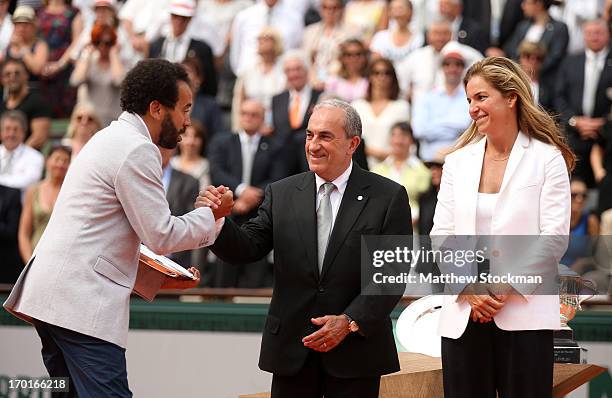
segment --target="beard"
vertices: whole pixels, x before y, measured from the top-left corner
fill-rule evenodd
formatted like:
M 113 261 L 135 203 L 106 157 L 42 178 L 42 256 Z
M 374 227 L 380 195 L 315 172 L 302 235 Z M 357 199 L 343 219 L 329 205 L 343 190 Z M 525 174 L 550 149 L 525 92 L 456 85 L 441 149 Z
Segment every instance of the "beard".
M 179 136 L 185 132 L 185 127 L 179 131 L 174 125 L 169 115 L 167 113 L 163 120 L 161 125 L 161 129 L 157 145 L 163 148 L 169 149 L 173 149 L 177 147 L 178 141 Z

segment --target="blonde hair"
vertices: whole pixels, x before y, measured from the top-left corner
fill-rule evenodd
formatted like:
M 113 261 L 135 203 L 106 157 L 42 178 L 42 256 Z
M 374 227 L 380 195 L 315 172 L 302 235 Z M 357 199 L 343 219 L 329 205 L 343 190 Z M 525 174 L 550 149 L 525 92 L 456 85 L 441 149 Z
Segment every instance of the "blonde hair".
M 98 127 L 96 131 L 102 128 L 101 120 L 99 116 L 96 111 L 95 107 L 92 103 L 85 101 L 81 101 L 74 106 L 67 129 L 66 133 L 65 138 L 73 138 L 75 130 L 77 125 L 76 120 L 76 116 L 81 113 L 85 113 L 89 115 L 94 121 L 94 122 Z
M 566 141 L 566 139 L 553 117 L 536 104 L 530 86 L 530 79 L 518 64 L 504 57 L 488 57 L 476 63 L 468 70 L 464 80 L 464 87 L 474 77 L 479 76 L 501 93 L 504 98 L 508 98 L 512 94 L 516 95 L 518 129 L 530 137 L 555 146 L 560 150 L 565 161 L 567 169 L 571 172 L 575 166 L 576 158 Z M 478 141 L 485 136 L 479 132 L 474 120 L 467 129 L 460 137 L 453 151 Z

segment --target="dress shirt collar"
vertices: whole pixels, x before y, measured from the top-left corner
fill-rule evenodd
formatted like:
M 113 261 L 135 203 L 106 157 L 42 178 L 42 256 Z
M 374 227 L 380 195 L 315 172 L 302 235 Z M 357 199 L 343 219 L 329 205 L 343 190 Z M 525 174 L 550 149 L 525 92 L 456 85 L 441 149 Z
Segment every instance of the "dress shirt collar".
M 302 88 L 303 89 L 299 91 L 292 89 L 290 89 L 290 99 L 292 102 L 296 94 L 299 95 L 302 101 L 302 105 L 304 103 L 304 99 L 306 98 L 310 98 L 311 92 L 312 90 L 309 84 L 307 84 Z
M 587 48 L 585 51 L 586 55 L 586 60 L 591 61 L 601 62 L 606 59 L 609 50 L 607 47 L 597 52 L 595 52 Z
M 342 196 L 345 190 L 352 170 L 353 165 L 352 159 L 348 167 L 341 175 L 331 182 Z M 315 172 L 316 188 L 317 195 L 319 191 L 320 188 L 324 183 L 329 182 L 318 176 Z
M 15 158 L 19 156 L 24 150 L 24 144 L 20 144 L 12 151 L 7 150 L 5 146 L 1 144 L 0 145 L 0 158 L 4 159 L 4 158 L 8 156 L 9 153 L 12 153 L 15 157 Z
M 240 130 L 238 134 L 240 139 L 241 145 L 245 145 L 248 143 L 250 136 L 251 138 L 252 136 L 253 140 L 251 143 L 253 145 L 251 146 L 256 148 L 259 144 L 259 142 L 261 138 L 261 134 L 258 132 L 254 134 L 251 136 L 244 131 L 245 130 Z

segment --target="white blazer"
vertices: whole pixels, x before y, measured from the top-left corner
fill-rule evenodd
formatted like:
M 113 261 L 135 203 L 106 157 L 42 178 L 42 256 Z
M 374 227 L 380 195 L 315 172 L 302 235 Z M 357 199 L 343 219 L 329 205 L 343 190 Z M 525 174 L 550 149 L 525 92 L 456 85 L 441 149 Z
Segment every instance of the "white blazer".
M 49 222 L 31 260 L 22 272 L 4 306 L 9 311 L 28 322 L 33 318 L 126 347 L 129 321 L 129 301 L 137 274 L 139 246 L 141 241 L 158 254 L 192 249 L 214 243 L 216 236 L 215 220 L 210 209 L 200 208 L 180 217 L 171 216 L 163 187 L 161 157 L 144 124 L 136 115 L 124 112 L 119 119 L 95 135 L 82 150 L 69 168 Z
M 569 175 L 561 152 L 553 146 L 519 133 L 511 151 L 494 211 L 491 226 L 491 235 L 548 235 L 561 237 L 561 242 L 546 253 L 554 258 L 550 263 L 557 264 L 567 247 L 567 239 L 570 229 L 570 192 Z M 486 142 L 486 138 L 451 153 L 446 157 L 431 235 L 475 235 L 477 198 Z M 522 330 L 559 329 L 560 325 L 558 296 L 526 294 L 522 296 L 513 296 L 494 318 L 496 325 L 503 330 Z M 467 302 L 456 303 L 457 296 L 447 295 L 440 316 L 439 332 L 441 336 L 457 339 L 462 335 L 468 323 L 471 308 Z

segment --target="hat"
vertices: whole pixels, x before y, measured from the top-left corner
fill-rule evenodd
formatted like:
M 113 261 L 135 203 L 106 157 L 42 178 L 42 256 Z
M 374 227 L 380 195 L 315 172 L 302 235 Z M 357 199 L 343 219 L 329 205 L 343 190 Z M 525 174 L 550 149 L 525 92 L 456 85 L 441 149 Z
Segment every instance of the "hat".
M 102 7 L 108 7 L 113 9 L 116 10 L 116 0 L 95 0 L 93 7 L 93 8 Z
M 195 13 L 195 9 L 196 5 L 194 0 L 174 0 L 170 3 L 169 10 L 170 14 L 185 17 L 193 17 Z
M 465 64 L 466 61 L 459 43 L 450 42 L 441 50 L 442 59 L 452 58 L 460 61 Z
M 32 23 L 35 21 L 35 12 L 33 8 L 27 5 L 23 5 L 16 8 L 13 15 L 12 19 L 13 23 L 17 23 L 21 22 Z

